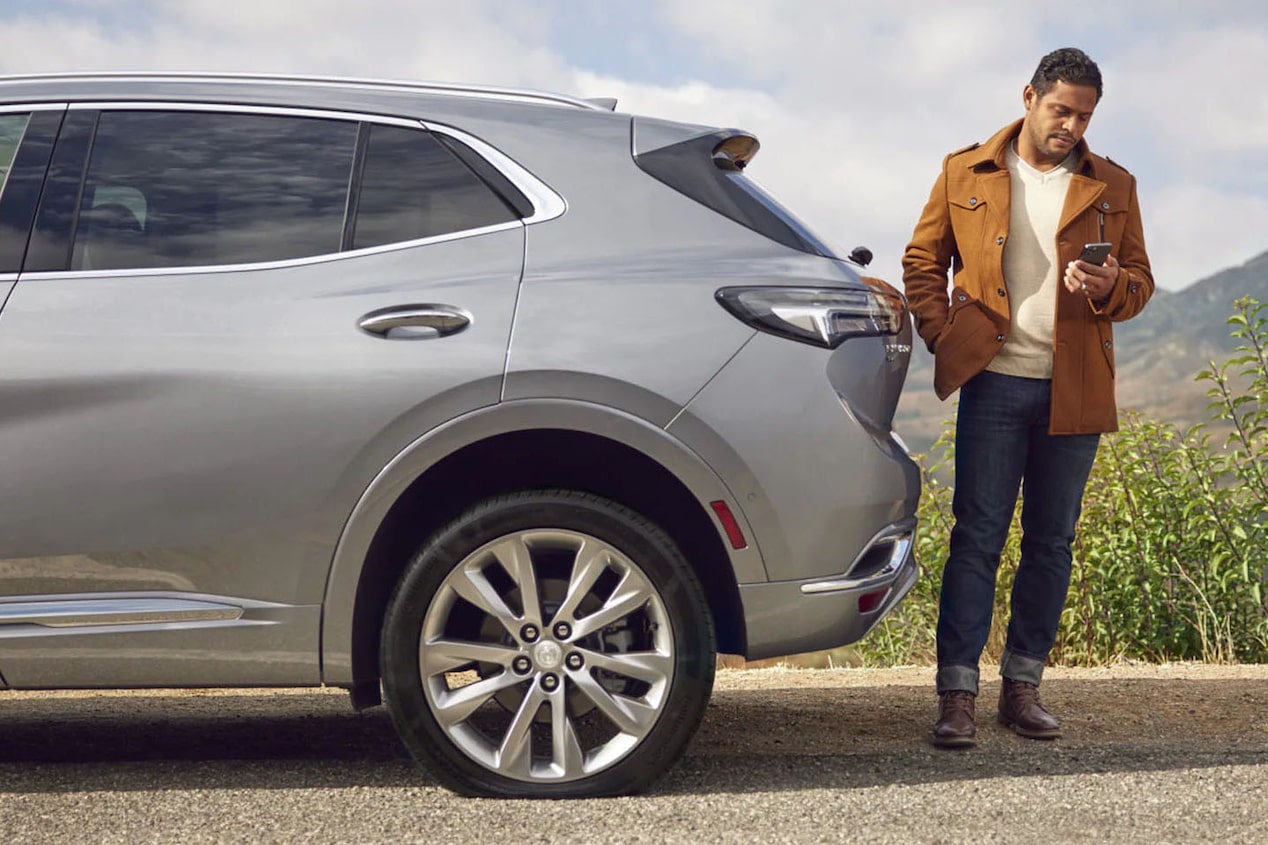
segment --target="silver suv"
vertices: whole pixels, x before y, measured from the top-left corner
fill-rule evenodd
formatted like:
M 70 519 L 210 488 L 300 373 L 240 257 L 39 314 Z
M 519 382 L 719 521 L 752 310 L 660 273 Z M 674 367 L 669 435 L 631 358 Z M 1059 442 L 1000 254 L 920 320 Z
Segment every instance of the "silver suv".
M 0 78 L 0 686 L 13 689 L 329 685 L 348 689 L 358 709 L 385 702 L 406 746 L 443 784 L 466 794 L 543 797 L 612 795 L 644 789 L 681 754 L 706 709 L 718 651 L 759 658 L 839 646 L 859 639 L 899 602 L 918 575 L 911 548 L 920 474 L 890 426 L 910 355 L 910 329 L 902 296 L 826 246 L 743 174 L 759 145 L 751 134 L 615 113 L 613 103 L 499 89 L 298 78 L 105 74 Z

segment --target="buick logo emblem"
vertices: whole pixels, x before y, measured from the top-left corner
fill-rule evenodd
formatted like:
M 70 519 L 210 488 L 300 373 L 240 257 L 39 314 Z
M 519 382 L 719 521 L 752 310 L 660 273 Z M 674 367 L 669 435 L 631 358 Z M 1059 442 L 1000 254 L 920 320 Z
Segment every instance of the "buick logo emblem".
M 532 651 L 535 664 L 542 670 L 552 670 L 557 668 L 561 665 L 563 658 L 563 651 L 560 645 L 554 641 L 546 640 L 537 644 Z
M 886 359 L 890 361 L 896 360 L 901 355 L 910 354 L 912 350 L 912 345 L 904 343 L 886 343 Z

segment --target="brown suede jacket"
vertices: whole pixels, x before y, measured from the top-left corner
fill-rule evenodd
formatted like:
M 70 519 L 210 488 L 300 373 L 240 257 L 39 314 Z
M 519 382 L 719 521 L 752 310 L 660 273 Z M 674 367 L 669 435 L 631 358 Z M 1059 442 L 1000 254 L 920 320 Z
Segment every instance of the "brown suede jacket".
M 1002 128 L 983 145 L 975 145 L 948 155 L 903 258 L 905 292 L 917 331 L 935 357 L 935 392 L 944 400 L 988 365 L 1009 335 L 1010 307 L 1002 266 L 1003 248 L 1009 234 L 1011 189 L 1005 157 L 1008 145 L 1020 130 L 1021 120 Z M 1115 163 L 1094 155 L 1082 140 L 1076 149 L 1077 163 L 1057 230 L 1058 296 L 1054 329 L 1052 400 L 1049 430 L 1053 434 L 1095 433 L 1117 430 L 1112 322 L 1130 319 L 1143 309 L 1155 289 L 1145 245 L 1134 177 Z M 1060 282 L 1067 264 L 1076 258 L 1085 242 L 1109 241 L 1121 268 L 1109 299 L 1095 306 L 1084 295 L 1068 292 Z M 952 271 L 953 288 L 948 296 L 948 270 Z

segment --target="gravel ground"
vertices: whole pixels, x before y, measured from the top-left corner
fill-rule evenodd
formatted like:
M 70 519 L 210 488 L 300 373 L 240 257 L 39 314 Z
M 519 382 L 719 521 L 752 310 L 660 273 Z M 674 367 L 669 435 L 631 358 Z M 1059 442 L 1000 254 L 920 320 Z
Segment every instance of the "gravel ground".
M 302 690 L 145 691 L 124 693 L 0 692 L 0 841 L 9 842 L 431 842 L 963 842 L 1268 843 L 1268 667 L 1124 666 L 1092 670 L 1050 670 L 1044 685 L 1046 703 L 1065 720 L 1065 738 L 1055 742 L 1023 741 L 993 722 L 996 684 L 990 672 L 979 704 L 980 746 L 970 751 L 942 752 L 926 744 L 936 704 L 930 669 L 721 670 L 709 713 L 686 757 L 646 796 L 599 801 L 525 802 L 460 799 L 440 788 L 405 758 L 382 709 L 355 714 L 342 692 Z

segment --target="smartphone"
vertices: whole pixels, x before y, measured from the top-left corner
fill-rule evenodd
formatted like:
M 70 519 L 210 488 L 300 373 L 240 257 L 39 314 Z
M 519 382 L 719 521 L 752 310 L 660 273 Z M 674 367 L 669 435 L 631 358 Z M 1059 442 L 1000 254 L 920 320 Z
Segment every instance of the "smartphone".
M 1112 247 L 1111 243 L 1099 242 L 1101 243 L 1088 243 L 1083 246 L 1082 251 L 1079 256 L 1079 260 L 1096 265 L 1103 265 L 1111 252 Z

